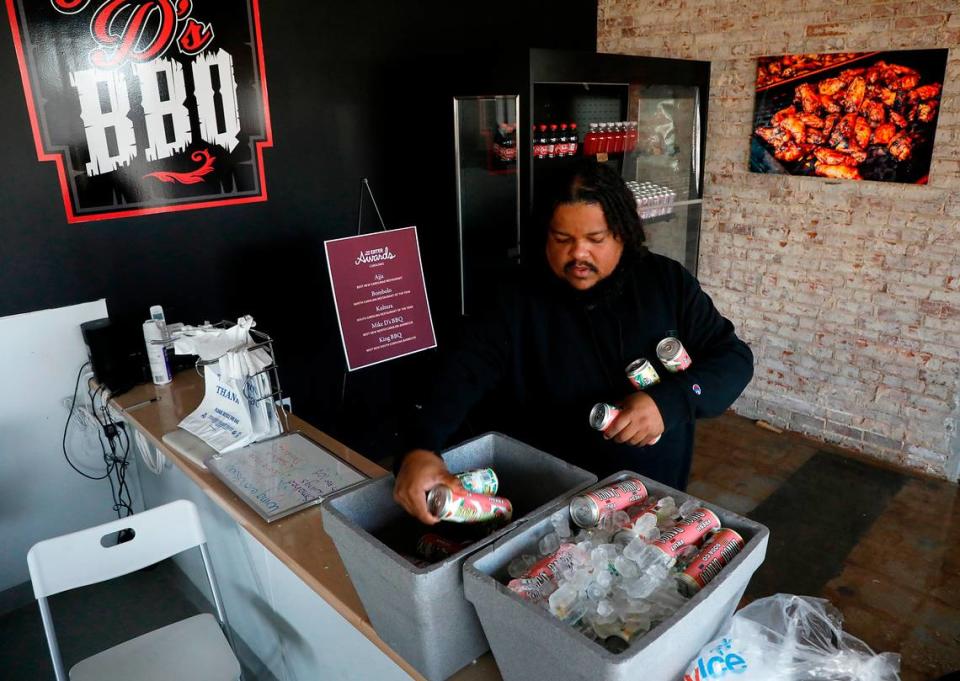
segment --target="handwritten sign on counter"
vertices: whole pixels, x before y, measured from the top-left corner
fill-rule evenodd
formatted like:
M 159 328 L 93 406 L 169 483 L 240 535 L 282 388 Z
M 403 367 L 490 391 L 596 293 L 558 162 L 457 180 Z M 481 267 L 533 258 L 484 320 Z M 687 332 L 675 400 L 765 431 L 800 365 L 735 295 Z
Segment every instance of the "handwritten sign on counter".
M 326 496 L 363 480 L 367 477 L 301 433 L 294 432 L 260 442 L 207 459 L 206 466 L 269 523 L 303 508 L 320 502 Z
M 348 367 L 351 371 L 434 347 L 436 342 L 426 291 L 417 237 L 416 226 L 332 240 L 324 242 L 331 284 Z

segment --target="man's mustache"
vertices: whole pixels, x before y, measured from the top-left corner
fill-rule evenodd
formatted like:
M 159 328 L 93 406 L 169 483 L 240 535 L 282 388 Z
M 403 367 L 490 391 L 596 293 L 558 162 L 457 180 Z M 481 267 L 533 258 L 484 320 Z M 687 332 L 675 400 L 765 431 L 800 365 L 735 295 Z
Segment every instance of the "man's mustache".
M 577 267 L 585 267 L 589 269 L 594 273 L 598 273 L 598 269 L 592 264 L 588 262 L 572 260 L 564 265 L 564 271 L 567 272 L 573 271 L 572 270 Z

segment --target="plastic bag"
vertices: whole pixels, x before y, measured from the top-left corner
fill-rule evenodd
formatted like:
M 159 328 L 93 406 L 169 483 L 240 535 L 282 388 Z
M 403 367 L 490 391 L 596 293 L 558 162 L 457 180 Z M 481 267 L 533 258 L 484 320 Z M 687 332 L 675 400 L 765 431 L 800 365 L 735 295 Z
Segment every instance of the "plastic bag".
M 876 653 L 860 640 L 842 631 L 842 614 L 825 599 L 779 594 L 755 601 L 735 614 L 716 639 L 706 645 L 691 663 L 681 681 L 706 681 L 725 677 L 746 681 L 899 681 L 900 656 L 893 653 Z

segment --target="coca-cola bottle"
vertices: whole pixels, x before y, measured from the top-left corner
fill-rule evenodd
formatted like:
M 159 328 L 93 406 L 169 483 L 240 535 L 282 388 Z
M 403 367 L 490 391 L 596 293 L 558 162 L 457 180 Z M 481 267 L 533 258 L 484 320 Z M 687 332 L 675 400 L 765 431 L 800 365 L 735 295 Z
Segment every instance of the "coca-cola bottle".
M 568 125 L 565 123 L 561 123 L 559 127 L 558 143 L 559 147 L 557 151 L 557 157 L 564 157 L 568 156 Z
M 638 137 L 638 128 L 636 122 L 629 122 L 627 126 L 625 148 L 625 152 L 633 152 L 636 148 Z
M 555 124 L 551 124 L 547 145 L 547 158 L 553 158 L 556 156 L 557 138 L 557 134 L 558 126 Z
M 536 157 L 541 159 L 546 157 L 548 148 L 548 141 L 547 128 L 546 124 L 539 124 L 539 153 Z
M 567 146 L 567 155 L 572 157 L 576 155 L 578 146 L 579 139 L 578 141 L 577 125 L 575 122 L 571 122 L 569 128 Z
M 590 123 L 588 131 L 585 136 L 583 152 L 585 156 L 592 156 L 596 154 L 598 149 L 599 127 L 597 123 Z
M 617 122 L 614 127 L 613 137 L 611 146 L 611 150 L 617 153 L 622 153 L 625 148 L 625 130 L 623 122 Z

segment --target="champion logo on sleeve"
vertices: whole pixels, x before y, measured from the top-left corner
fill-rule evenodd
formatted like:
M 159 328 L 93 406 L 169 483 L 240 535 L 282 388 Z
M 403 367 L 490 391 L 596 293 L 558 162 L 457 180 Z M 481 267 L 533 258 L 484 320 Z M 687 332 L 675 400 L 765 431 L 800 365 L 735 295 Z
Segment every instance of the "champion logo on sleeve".
M 701 395 L 702 391 L 702 390 L 699 384 L 693 384 L 692 388 L 693 392 L 697 395 Z

